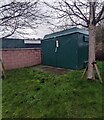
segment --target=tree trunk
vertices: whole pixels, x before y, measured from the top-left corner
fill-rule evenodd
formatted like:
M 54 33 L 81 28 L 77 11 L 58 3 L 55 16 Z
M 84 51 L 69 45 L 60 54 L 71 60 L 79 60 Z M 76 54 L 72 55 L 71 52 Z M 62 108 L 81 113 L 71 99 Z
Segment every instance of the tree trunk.
M 92 24 L 90 24 L 89 27 L 89 50 L 88 63 L 88 74 L 87 79 L 91 79 L 90 80 L 94 78 L 94 71 L 93 62 L 95 62 L 95 31 L 96 27 Z

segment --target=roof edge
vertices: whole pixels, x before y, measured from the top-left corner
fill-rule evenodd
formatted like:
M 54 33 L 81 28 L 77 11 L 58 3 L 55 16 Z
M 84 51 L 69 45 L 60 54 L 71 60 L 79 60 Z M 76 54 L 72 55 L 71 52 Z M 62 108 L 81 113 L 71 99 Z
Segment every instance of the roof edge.
M 90 33 L 88 31 L 77 27 L 73 27 L 73 28 L 68 29 L 57 32 L 56 32 L 49 34 L 45 35 L 43 39 L 47 39 L 55 37 L 63 36 L 68 34 L 79 33 L 85 34 L 88 35 Z

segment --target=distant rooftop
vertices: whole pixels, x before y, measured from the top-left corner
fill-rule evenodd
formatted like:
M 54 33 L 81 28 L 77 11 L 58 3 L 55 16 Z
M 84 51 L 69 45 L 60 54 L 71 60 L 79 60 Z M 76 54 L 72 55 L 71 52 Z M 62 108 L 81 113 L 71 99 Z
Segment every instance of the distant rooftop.
M 28 39 L 24 38 L 4 38 L 0 40 L 22 40 L 35 41 L 39 41 L 43 38 L 36 38 L 38 39 L 32 38 L 26 38 Z

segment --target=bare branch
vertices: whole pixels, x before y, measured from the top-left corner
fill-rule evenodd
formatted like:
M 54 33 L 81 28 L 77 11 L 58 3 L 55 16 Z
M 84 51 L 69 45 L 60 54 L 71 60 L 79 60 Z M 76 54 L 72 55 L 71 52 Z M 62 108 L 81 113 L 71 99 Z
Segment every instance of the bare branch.
M 66 4 L 72 12 L 72 14 L 76 16 L 82 20 L 86 22 L 86 19 L 80 16 L 80 14 L 77 14 L 76 11 L 75 12 L 73 8 L 74 6 L 73 4 L 73 6 L 66 2 L 65 0 L 65 2 Z
M 98 18 L 97 16 L 96 23 L 97 23 L 103 19 L 101 18 L 104 12 L 104 4 L 100 12 L 99 13 Z
M 98 2 L 97 0 L 93 2 L 89 1 L 83 2 L 80 0 L 72 0 L 69 2 L 65 0 L 59 2 L 55 2 L 55 4 L 53 5 L 48 3 L 44 3 L 49 7 L 53 9 L 53 10 L 57 15 L 57 19 L 61 19 L 66 20 L 64 19 L 69 18 L 70 21 L 72 21 L 72 23 L 76 25 L 80 25 L 84 27 L 88 27 L 90 23 L 96 26 L 97 23 L 103 19 L 103 17 L 101 17 L 103 13 L 104 9 L 104 4 L 103 6 L 102 2 Z M 100 12 L 100 8 L 102 7 L 102 9 Z M 92 12 L 92 16 L 91 18 L 91 13 L 89 12 Z
M 74 21 L 74 19 L 70 16 L 70 20 L 76 25 L 79 26 L 79 25 L 87 28 L 88 26 L 81 23 L 76 22 L 78 21 Z
M 84 18 L 87 23 L 88 21 L 88 20 L 86 16 L 84 15 L 80 9 L 76 4 L 76 2 L 74 2 L 74 5 L 80 13 Z
M 34 2 L 18 2 L 14 1 L 0 7 L 0 20 L 1 32 L 0 30 L 1 34 L 4 30 L 4 33 L 2 37 L 8 37 L 12 35 L 16 32 L 17 29 L 22 29 L 27 28 L 36 29 L 40 23 L 41 25 L 43 20 L 43 19 L 49 16 L 45 16 L 41 10 L 41 8 L 39 8 L 39 4 L 38 6 L 39 0 L 35 0 Z M 7 33 L 10 32 L 7 36 L 6 32 Z M 17 27 L 14 27 L 15 26 Z

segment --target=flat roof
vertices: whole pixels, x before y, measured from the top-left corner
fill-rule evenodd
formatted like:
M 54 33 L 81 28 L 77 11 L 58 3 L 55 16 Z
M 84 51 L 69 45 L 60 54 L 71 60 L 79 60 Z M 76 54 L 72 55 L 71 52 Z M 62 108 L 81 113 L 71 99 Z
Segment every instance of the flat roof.
M 89 32 L 86 30 L 75 27 L 68 29 L 57 32 L 45 35 L 43 39 L 49 39 L 50 38 L 62 36 L 75 33 L 79 33 L 87 35 L 89 35 Z

